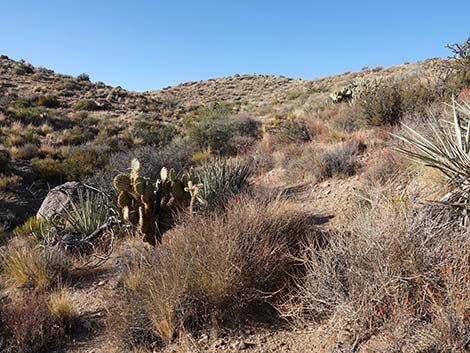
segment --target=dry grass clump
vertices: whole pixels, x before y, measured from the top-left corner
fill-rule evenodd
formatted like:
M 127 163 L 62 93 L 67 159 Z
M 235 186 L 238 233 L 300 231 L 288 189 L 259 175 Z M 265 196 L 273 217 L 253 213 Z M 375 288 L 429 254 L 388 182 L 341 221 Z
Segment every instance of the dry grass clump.
M 299 151 L 301 155 L 295 156 L 290 155 L 285 157 L 284 162 L 284 166 L 288 179 L 292 181 L 313 180 L 318 182 L 333 177 L 347 177 L 355 174 L 359 164 L 357 158 L 366 146 L 360 142 L 352 140 L 347 142 L 343 142 L 329 148 L 322 148 L 315 144 L 306 145 Z
M 383 149 L 377 153 L 374 159 L 364 172 L 363 180 L 366 187 L 381 185 L 386 185 L 396 180 L 401 176 L 406 173 L 410 163 L 395 152 L 385 149 Z
M 230 201 L 224 213 L 215 213 L 198 216 L 191 216 L 164 237 L 163 244 L 155 249 L 137 249 L 131 246 L 131 253 L 127 257 L 126 269 L 123 278 L 127 295 L 127 303 L 119 309 L 123 318 L 114 321 L 124 326 L 117 330 L 125 334 L 122 339 L 130 345 L 141 345 L 157 339 L 167 343 L 180 331 L 192 331 L 215 322 L 223 325 L 227 320 L 233 324 L 242 318 L 256 313 L 258 317 L 273 310 L 268 304 L 276 301 L 281 293 L 285 293 L 292 279 L 290 275 L 297 271 L 300 243 L 310 235 L 312 230 L 307 218 L 304 214 L 287 209 L 282 203 L 269 204 L 242 197 Z
M 14 352 L 31 353 L 50 352 L 52 347 L 56 347 L 65 336 L 70 329 L 70 323 L 65 323 L 62 318 L 51 312 L 48 306 L 47 298 L 43 295 L 28 291 L 21 296 L 8 303 L 4 303 L 0 302 L 0 351 L 5 352 Z
M 71 294 L 67 289 L 63 287 L 59 287 L 58 289 L 50 293 L 48 297 L 47 304 L 49 311 L 56 317 L 65 325 L 70 326 L 76 318 L 77 318 L 78 314 L 74 307 L 71 296 Z
M 468 333 L 470 329 L 470 238 L 467 230 L 460 228 L 452 221 L 447 212 L 435 207 L 418 208 L 398 197 L 378 197 L 367 207 L 359 207 L 350 220 L 351 232 L 332 234 L 325 246 L 319 249 L 312 246 L 306 260 L 307 273 L 302 285 L 301 296 L 303 304 L 304 315 L 315 320 L 327 320 L 331 334 L 348 333 L 348 338 L 342 346 L 354 350 L 362 343 L 374 336 L 380 338 L 382 346 L 375 351 L 387 351 L 415 344 L 409 351 L 415 351 L 419 344 L 427 344 L 421 351 L 434 351 L 463 352 L 468 346 Z M 426 341 L 419 338 L 419 331 L 426 335 Z
M 18 286 L 30 286 L 40 289 L 46 289 L 60 283 L 61 279 L 66 277 L 71 267 L 70 258 L 62 251 L 58 248 L 54 247 L 42 246 L 37 245 L 31 241 L 26 241 L 15 245 L 7 245 L 0 253 L 0 269 L 3 273 L 8 281 Z

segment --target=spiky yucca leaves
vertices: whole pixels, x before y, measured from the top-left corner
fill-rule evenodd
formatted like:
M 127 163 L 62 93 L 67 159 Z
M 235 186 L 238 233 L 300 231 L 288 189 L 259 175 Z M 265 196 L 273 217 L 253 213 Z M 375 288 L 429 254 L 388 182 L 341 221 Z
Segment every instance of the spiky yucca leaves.
M 204 164 L 196 173 L 200 183 L 202 184 L 197 197 L 200 202 L 205 208 L 209 209 L 222 206 L 226 198 L 243 190 L 248 184 L 248 179 L 251 174 L 251 165 L 238 159 L 230 160 L 217 158 Z
M 442 120 L 436 119 L 431 126 L 433 134 L 433 139 L 424 136 L 415 130 L 403 124 L 408 136 L 395 136 L 412 147 L 412 149 L 398 148 L 399 151 L 412 158 L 423 162 L 429 167 L 437 169 L 443 173 L 454 189 L 440 200 L 449 205 L 463 209 L 464 220 L 464 224 L 467 225 L 469 220 L 467 214 L 470 207 L 470 107 L 467 103 L 459 104 L 453 99 L 451 104 L 452 110 L 452 120 Z

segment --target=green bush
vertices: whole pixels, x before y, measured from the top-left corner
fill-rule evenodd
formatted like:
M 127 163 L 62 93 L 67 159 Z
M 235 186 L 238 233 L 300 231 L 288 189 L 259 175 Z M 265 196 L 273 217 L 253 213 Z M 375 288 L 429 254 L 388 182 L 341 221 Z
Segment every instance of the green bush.
M 278 117 L 268 129 L 269 133 L 274 136 L 274 144 L 282 145 L 292 143 L 301 143 L 310 141 L 311 139 L 310 133 L 306 125 L 305 121 L 298 119 L 294 116 L 289 116 L 286 118 L 282 118 Z
M 75 126 L 71 129 L 65 130 L 64 133 L 62 137 L 62 142 L 65 144 L 75 145 L 79 145 L 84 143 L 93 139 L 95 135 L 92 131 Z
M 108 162 L 107 152 L 88 147 L 74 147 L 67 156 L 64 156 L 64 160 L 60 163 L 60 168 L 61 170 L 68 180 L 79 180 L 81 181 L 93 175 L 106 166 Z
M 22 108 L 19 108 L 13 111 L 12 114 L 13 118 L 18 120 L 24 123 L 35 122 L 33 121 L 38 121 L 41 117 L 42 112 L 40 108 L 36 107 L 26 107 Z
M 76 103 L 73 108 L 77 111 L 81 110 L 90 111 L 95 111 L 100 109 L 100 108 L 96 102 L 92 100 L 88 99 L 83 99 Z
M 162 147 L 169 144 L 178 133 L 176 128 L 172 124 L 160 123 L 152 123 L 141 121 L 136 124 L 132 130 L 132 135 L 136 138 L 141 140 L 142 144 L 155 146 Z
M 197 118 L 188 123 L 189 127 L 189 138 L 193 143 L 197 150 L 209 150 L 214 153 L 220 155 L 234 155 L 244 150 L 255 142 L 261 136 L 260 126 L 259 122 L 247 116 L 239 116 L 233 115 L 231 106 L 227 105 L 217 105 L 209 109 L 203 110 Z
M 77 81 L 84 81 L 89 82 L 90 80 L 90 78 L 88 74 L 84 73 L 81 74 L 77 76 Z
M 394 125 L 398 124 L 402 116 L 400 86 L 395 83 L 385 85 L 383 84 L 378 87 L 372 92 L 362 97 L 357 102 L 364 112 L 364 116 L 368 124 L 374 126 L 389 124 Z
M 38 158 L 33 158 L 31 161 L 31 165 L 33 173 L 36 179 L 41 181 L 55 184 L 63 180 L 65 177 L 64 173 L 63 173 L 60 161 L 49 158 L 42 159 Z
M 38 99 L 38 104 L 47 108 L 58 108 L 60 105 L 60 103 L 57 97 L 56 96 L 48 95 L 46 96 L 40 96 Z
M 19 75 L 25 75 L 34 73 L 34 69 L 32 65 L 22 62 L 20 62 L 15 69 L 15 73 Z

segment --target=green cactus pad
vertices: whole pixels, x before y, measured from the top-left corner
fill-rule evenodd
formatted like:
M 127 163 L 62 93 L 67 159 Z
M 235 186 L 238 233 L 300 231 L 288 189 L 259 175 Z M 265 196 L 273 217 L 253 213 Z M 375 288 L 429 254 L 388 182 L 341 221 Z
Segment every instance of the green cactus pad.
M 182 203 L 185 197 L 184 186 L 182 182 L 183 181 L 177 180 L 171 182 L 171 193 L 172 195 L 178 203 Z
M 126 191 L 122 191 L 118 196 L 118 205 L 123 208 L 126 207 L 130 207 L 132 204 L 132 196 Z
M 116 176 L 113 181 L 115 189 L 116 189 L 119 191 L 129 191 L 131 187 L 131 181 L 128 175 L 122 174 L 120 174 Z

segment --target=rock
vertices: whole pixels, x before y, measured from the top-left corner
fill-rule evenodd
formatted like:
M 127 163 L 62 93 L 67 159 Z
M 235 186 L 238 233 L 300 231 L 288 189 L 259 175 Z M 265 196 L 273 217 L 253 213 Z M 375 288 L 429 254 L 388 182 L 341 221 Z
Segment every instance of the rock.
M 240 340 L 234 341 L 231 345 L 234 350 L 238 350 L 238 351 L 247 349 L 247 346 L 244 341 Z
M 60 215 L 69 204 L 70 202 L 70 197 L 76 197 L 76 196 L 80 189 L 84 192 L 85 188 L 82 183 L 78 182 L 67 182 L 54 188 L 49 191 L 46 197 L 43 201 L 37 213 L 37 217 L 43 219 L 49 219 L 58 214 Z

